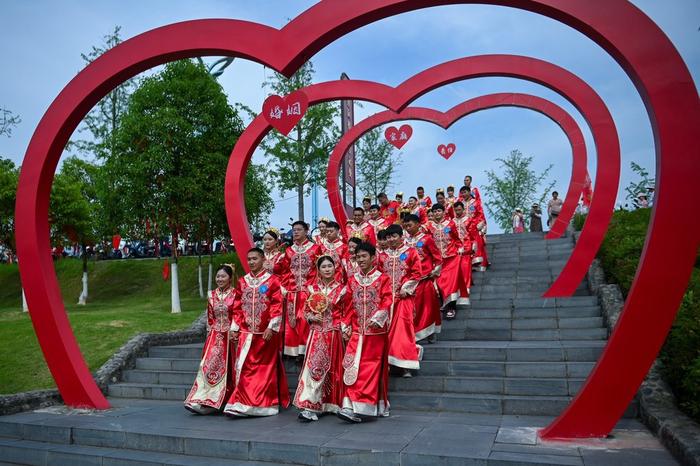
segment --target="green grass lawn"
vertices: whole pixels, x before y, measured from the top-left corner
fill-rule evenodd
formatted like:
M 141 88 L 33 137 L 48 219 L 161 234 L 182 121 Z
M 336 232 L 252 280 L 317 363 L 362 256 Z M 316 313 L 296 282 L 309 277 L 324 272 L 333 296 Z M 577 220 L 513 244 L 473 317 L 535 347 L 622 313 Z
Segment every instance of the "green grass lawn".
M 138 333 L 171 331 L 188 327 L 205 308 L 205 300 L 198 297 L 197 258 L 180 258 L 178 263 L 182 313 L 173 315 L 170 311 L 170 282 L 162 279 L 163 260 L 123 260 L 89 262 L 89 297 L 87 306 L 76 305 L 81 288 L 82 263 L 75 259 L 62 259 L 55 266 L 68 316 L 86 361 L 92 371 L 98 369 L 127 340 Z M 0 393 L 6 394 L 55 386 L 43 358 L 28 314 L 21 310 L 21 291 L 17 265 L 0 265 Z M 215 264 L 237 261 L 234 255 L 214 257 Z M 205 288 L 208 258 L 204 257 L 203 277 Z

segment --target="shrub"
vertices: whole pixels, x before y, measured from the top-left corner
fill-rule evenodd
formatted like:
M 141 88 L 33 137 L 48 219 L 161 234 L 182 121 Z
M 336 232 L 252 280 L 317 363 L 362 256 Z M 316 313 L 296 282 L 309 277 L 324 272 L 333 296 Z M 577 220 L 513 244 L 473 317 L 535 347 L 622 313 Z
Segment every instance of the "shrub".
M 660 354 L 664 375 L 677 398 L 680 408 L 696 420 L 700 421 L 700 270 L 697 266 L 700 262 L 696 257 L 695 268 L 675 321 Z M 619 285 L 624 295 L 628 294 L 642 251 L 652 209 L 639 209 L 632 211 L 618 210 L 614 214 L 599 254 L 608 281 Z M 664 292 L 659 283 L 658 292 Z

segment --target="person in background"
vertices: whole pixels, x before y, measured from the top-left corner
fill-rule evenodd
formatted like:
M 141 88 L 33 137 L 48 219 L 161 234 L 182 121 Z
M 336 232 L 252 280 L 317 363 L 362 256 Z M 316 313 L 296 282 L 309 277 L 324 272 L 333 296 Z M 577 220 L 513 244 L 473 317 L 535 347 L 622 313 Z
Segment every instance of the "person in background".
M 264 268 L 271 273 L 275 274 L 278 278 L 283 279 L 289 267 L 286 255 L 281 251 L 280 246 L 279 231 L 273 228 L 269 228 L 265 233 L 262 239 L 264 255 L 265 255 Z
M 521 208 L 516 208 L 512 217 L 512 225 L 514 233 L 524 233 L 524 217 Z
M 376 252 L 377 254 L 387 249 L 388 245 L 387 242 L 387 234 L 386 229 L 381 229 L 377 234 L 377 241 Z
M 548 220 L 547 224 L 549 228 L 553 225 L 560 213 L 563 203 L 563 202 L 558 196 L 558 192 L 553 190 L 552 195 L 552 199 L 550 199 L 547 206 Z
M 449 320 L 456 317 L 456 302 L 460 295 L 460 287 L 467 287 L 459 268 L 460 258 L 463 248 L 455 223 L 445 216 L 445 207 L 441 204 L 436 202 L 431 209 L 433 213 L 433 219 L 426 226 L 441 253 L 443 259 L 441 272 L 436 280 L 443 299 L 442 309 L 446 310 L 445 318 Z
M 470 305 L 470 290 L 472 283 L 472 262 L 474 254 L 477 248 L 477 244 L 472 237 L 478 234 L 475 227 L 471 225 L 470 217 L 466 215 L 465 207 L 463 201 L 457 201 L 454 205 L 455 216 L 453 220 L 457 228 L 459 237 L 462 242 L 462 252 L 460 255 L 460 272 L 462 276 L 464 286 L 460 287 L 460 295 L 457 301 L 457 305 Z
M 530 232 L 543 232 L 541 219 L 542 215 L 542 212 L 538 203 L 534 203 L 531 208 L 530 215 Z
M 364 209 L 357 207 L 353 209 L 353 216 L 351 221 L 346 225 L 346 237 L 349 241 L 352 238 L 358 238 L 362 241 L 368 242 L 374 245 L 376 244 L 376 233 L 374 227 L 369 223 L 364 220 Z
M 356 237 L 353 237 L 348 240 L 348 255 L 347 259 L 343 264 L 345 271 L 346 277 L 349 277 L 356 273 L 359 269 L 355 256 L 356 252 L 356 247 L 364 241 Z
M 425 196 L 425 192 L 424 187 L 420 186 L 416 188 L 417 198 L 419 205 L 427 209 L 428 209 L 433 206 L 432 205 L 432 201 L 429 196 Z
M 325 217 L 321 217 L 318 222 L 318 228 L 319 234 L 313 239 L 318 245 L 322 244 L 326 237 L 328 222 L 329 224 L 329 219 Z
M 370 208 L 370 216 L 367 221 L 373 228 L 375 232 L 375 236 L 377 236 L 379 231 L 386 228 L 389 224 L 384 218 L 380 216 L 380 205 L 373 204 Z
M 329 221 L 326 230 L 326 237 L 320 246 L 320 254 L 330 256 L 333 260 L 336 267 L 336 280 L 339 282 L 345 282 L 345 271 L 342 264 L 348 258 L 348 247 L 344 241 L 340 238 L 339 233 L 340 225 L 334 221 Z
M 389 201 L 388 197 L 385 192 L 378 195 L 379 207 L 379 214 L 385 221 L 387 226 L 397 222 L 399 213 L 399 209 L 400 205 L 397 201 Z
M 289 407 L 289 390 L 280 352 L 283 343 L 279 334 L 282 322 L 282 298 L 281 285 L 278 278 L 263 268 L 264 252 L 258 248 L 251 248 L 246 255 L 250 272 L 239 280 L 233 307 L 233 320 L 231 327 L 232 340 L 238 340 L 238 349 L 234 366 L 236 372 L 235 387 L 225 406 L 224 413 L 232 417 L 269 416 L 278 414 L 280 406 Z

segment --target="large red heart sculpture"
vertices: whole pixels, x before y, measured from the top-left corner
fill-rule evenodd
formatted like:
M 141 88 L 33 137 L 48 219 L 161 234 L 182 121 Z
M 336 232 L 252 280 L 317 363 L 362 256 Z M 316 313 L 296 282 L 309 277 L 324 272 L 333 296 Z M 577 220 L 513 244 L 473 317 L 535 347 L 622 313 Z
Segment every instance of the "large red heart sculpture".
M 520 8 L 558 20 L 586 35 L 610 53 L 634 81 L 646 105 L 655 139 L 657 152 L 657 192 L 652 220 L 638 271 L 621 316 L 605 350 L 589 378 L 565 412 L 541 433 L 544 438 L 603 437 L 612 429 L 630 401 L 657 354 L 674 319 L 695 260 L 700 226 L 699 216 L 683 215 L 678 200 L 693 197 L 696 173 L 700 172 L 700 142 L 695 132 L 700 123 L 700 105 L 696 88 L 684 62 L 664 32 L 636 7 L 625 0 L 608 0 L 602 15 L 600 3 L 553 0 L 488 0 L 489 4 Z M 41 119 L 27 149 L 18 186 L 15 224 L 21 276 L 34 327 L 48 366 L 67 405 L 105 408 L 109 406 L 88 370 L 68 321 L 50 255 L 48 212 L 50 191 L 55 169 L 69 137 L 89 110 L 114 87 L 140 72 L 172 60 L 211 55 L 224 55 L 253 59 L 288 76 L 324 46 L 351 31 L 380 19 L 431 6 L 479 2 L 466 0 L 380 0 L 372 2 L 321 1 L 279 30 L 263 25 L 238 20 L 196 20 L 165 26 L 142 34 L 118 45 L 87 66 L 64 88 Z M 658 271 L 664 272 L 663 292 L 659 292 Z M 389 107 L 398 112 L 410 102 Z M 674 257 L 673 267 L 668 267 L 668 257 Z M 242 195 L 237 207 L 243 209 Z
M 308 107 L 308 99 L 303 91 L 297 90 L 286 96 L 271 95 L 264 101 L 262 111 L 265 118 L 272 126 L 285 136 L 289 134 L 292 129 L 303 117 Z
M 436 110 L 418 107 L 408 107 L 400 112 L 384 111 L 373 115 L 354 125 L 339 141 L 331 155 L 327 171 L 329 178 L 340 169 L 332 165 L 339 162 L 348 147 L 373 128 L 398 120 L 420 120 L 436 124 L 446 129 L 462 118 L 473 113 L 488 109 L 511 106 L 534 110 L 549 118 L 563 130 L 568 139 L 572 149 L 572 170 L 569 185 L 560 214 L 555 223 L 545 237 L 548 239 L 560 237 L 572 219 L 582 191 L 588 179 L 586 147 L 583 135 L 575 120 L 564 109 L 549 101 L 536 96 L 516 93 L 500 93 L 480 96 L 457 105 L 444 113 Z M 335 212 L 337 222 L 342 224 L 348 221 L 345 211 Z M 610 189 L 617 191 L 617 184 Z
M 441 156 L 447 160 L 455 153 L 456 149 L 456 145 L 454 143 L 450 143 L 446 145 L 442 144 L 438 145 L 437 150 L 437 151 Z
M 563 297 L 572 295 L 585 276 L 603 238 L 613 210 L 619 176 L 619 145 L 613 120 L 604 103 L 592 88 L 575 75 L 564 69 L 544 61 L 526 57 L 507 55 L 486 55 L 455 60 L 427 69 L 394 88 L 366 81 L 341 80 L 312 85 L 304 88 L 310 105 L 334 99 L 368 100 L 392 109 L 401 107 L 432 89 L 462 79 L 496 75 L 525 79 L 543 84 L 564 96 L 578 108 L 593 130 L 594 140 L 599 158 L 596 177 L 597 187 L 586 223 L 575 248 L 560 274 L 544 295 L 546 297 Z M 252 243 L 244 208 L 240 209 L 235 194 L 242 195 L 244 175 L 253 152 L 270 128 L 263 116 L 258 116 L 241 135 L 231 157 L 226 180 L 226 205 L 232 237 L 237 247 L 248 248 Z M 339 194 L 338 179 L 339 158 L 335 150 L 328 165 L 327 186 L 329 201 L 337 220 L 342 223 L 346 219 Z
M 391 126 L 385 130 L 385 137 L 387 141 L 398 149 L 401 149 L 408 141 L 412 137 L 413 130 L 411 126 L 407 124 L 405 124 L 398 128 Z

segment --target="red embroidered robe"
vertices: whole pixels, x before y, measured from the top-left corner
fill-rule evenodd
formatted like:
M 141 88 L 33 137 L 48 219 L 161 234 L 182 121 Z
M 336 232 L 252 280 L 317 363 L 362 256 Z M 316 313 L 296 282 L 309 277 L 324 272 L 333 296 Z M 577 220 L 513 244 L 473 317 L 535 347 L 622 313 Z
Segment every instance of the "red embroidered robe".
M 284 283 L 287 292 L 286 299 L 286 312 L 285 333 L 284 354 L 290 356 L 298 356 L 304 354 L 309 329 L 307 323 L 301 316 L 303 309 L 303 302 L 301 293 L 308 282 L 313 282 L 316 277 L 316 261 L 320 252 L 320 246 L 307 240 L 298 246 L 295 242 L 285 250 L 286 260 L 289 266 Z
M 453 221 L 448 219 L 444 219 L 440 222 L 428 222 L 427 228 L 431 234 L 443 258 L 442 269 L 439 276 L 436 281 L 441 292 L 443 302 L 442 307 L 445 308 L 448 304 L 457 300 L 461 289 L 466 290 L 467 286 L 460 272 L 460 258 L 459 253 L 461 249 L 461 242 L 458 235 L 457 228 Z
M 441 333 L 441 317 L 439 297 L 435 280 L 431 275 L 439 276 L 442 268 L 443 258 L 431 235 L 419 231 L 415 236 L 405 235 L 405 243 L 417 251 L 421 264 L 421 278 L 415 293 L 415 311 L 414 326 L 417 341 L 424 339 L 435 333 Z

